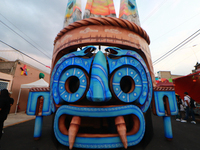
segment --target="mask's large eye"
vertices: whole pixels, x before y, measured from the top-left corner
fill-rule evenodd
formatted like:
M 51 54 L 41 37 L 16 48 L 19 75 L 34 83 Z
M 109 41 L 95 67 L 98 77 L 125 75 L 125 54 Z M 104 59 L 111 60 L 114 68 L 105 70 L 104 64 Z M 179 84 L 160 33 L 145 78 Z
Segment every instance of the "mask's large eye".
M 148 110 L 150 104 L 151 104 L 153 89 L 152 83 L 151 76 L 145 61 L 143 59 L 138 53 L 130 50 L 121 50 L 123 49 L 109 47 L 108 49 L 112 49 L 118 53 L 116 54 L 112 54 L 112 57 L 107 57 L 109 68 L 109 73 L 111 74 L 110 81 L 110 89 L 114 97 L 119 100 L 127 103 L 132 102 L 136 102 L 133 104 L 137 104 L 144 113 Z
M 70 68 L 72 69 L 68 69 L 62 73 L 62 74 L 59 81 L 59 93 L 62 99 L 68 102 L 74 102 L 81 99 L 84 94 L 85 94 L 87 86 L 88 79 L 86 75 L 83 70 L 82 70 L 78 68 Z
M 64 101 L 69 102 L 74 102 L 84 97 L 86 93 L 86 89 L 90 88 L 89 87 L 89 78 L 88 76 L 91 65 L 93 58 L 94 57 L 88 58 L 75 57 L 75 56 L 84 55 L 82 54 L 86 51 L 78 51 L 76 52 L 64 55 L 56 64 L 51 74 L 50 91 L 50 99 L 56 103 L 57 104 L 62 104 Z
M 54 81 L 53 84 L 53 97 L 55 101 L 55 102 L 59 103 L 64 100 L 64 101 L 69 102 L 75 102 L 81 99 L 86 93 L 86 89 L 88 89 L 89 83 L 89 79 L 87 75 L 83 69 L 78 68 L 74 67 L 75 68 L 69 68 L 65 69 L 60 73 L 60 77 L 58 81 Z
M 110 86 L 112 91 L 113 91 L 115 96 L 119 99 L 124 102 L 132 102 L 136 100 L 140 95 L 142 91 L 142 80 L 140 75 L 136 68 L 129 67 L 124 67 L 115 71 L 111 78 Z

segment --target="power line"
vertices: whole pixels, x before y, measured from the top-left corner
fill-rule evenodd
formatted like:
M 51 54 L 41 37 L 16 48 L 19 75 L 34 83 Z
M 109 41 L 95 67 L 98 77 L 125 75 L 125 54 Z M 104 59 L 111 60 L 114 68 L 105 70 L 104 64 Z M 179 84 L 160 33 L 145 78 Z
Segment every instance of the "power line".
M 169 33 L 180 26 L 192 19 L 200 14 L 200 13 L 197 14 L 191 17 L 177 26 L 172 29 L 168 31 L 156 38 L 152 40 L 151 41 L 151 42 L 155 42 L 156 40 L 161 38 L 163 36 Z
M 147 20 L 157 11 L 158 11 L 161 6 L 166 2 L 168 1 L 164 0 L 164 1 L 160 3 L 161 4 L 157 6 L 144 20 L 142 20 L 142 24 L 143 23 Z
M 153 62 L 154 66 L 155 65 L 170 55 L 176 51 L 189 42 L 199 35 L 200 33 L 198 33 L 200 30 L 200 29 L 198 30 L 183 41 L 169 51 Z M 199 34 L 196 34 L 197 33 Z
M 49 67 L 41 62 L 26 54 L 17 49 L 6 43 L 1 40 L 0 41 L 0 42 L 10 47 L 16 51 L 22 54 L 35 61 L 44 66 L 49 68 Z
M 1 16 L 5 19 L 16 28 L 27 37 L 38 46 L 42 49 L 45 49 L 43 48 L 35 42 L 33 41 L 35 40 L 33 40 L 26 34 L 16 26 L 4 16 L 0 13 Z M 45 52 L 48 54 L 49 54 L 47 51 Z
M 197 35 L 194 36 L 194 37 L 192 37 L 192 39 L 190 39 L 190 40 L 186 41 L 186 43 L 183 44 L 184 44 L 177 48 L 177 49 L 176 49 L 169 54 L 167 54 L 167 53 L 169 53 L 168 51 L 166 54 L 163 55 L 163 56 L 160 57 L 159 59 L 162 57 L 163 57 L 162 59 L 156 62 L 154 61 L 153 63 L 155 63 L 154 65 L 155 65 L 176 51 L 179 50 L 180 48 L 195 38 L 194 38 L 197 37 L 200 33 L 198 33 Z M 166 55 L 167 54 L 167 55 Z M 165 55 L 165 56 L 164 56 Z
M 2 21 L 0 20 L 1 23 L 11 30 L 23 39 L 31 45 L 42 53 L 47 57 L 51 59 L 51 57 L 50 57 L 44 53 L 31 43 L 19 34 L 15 31 Z

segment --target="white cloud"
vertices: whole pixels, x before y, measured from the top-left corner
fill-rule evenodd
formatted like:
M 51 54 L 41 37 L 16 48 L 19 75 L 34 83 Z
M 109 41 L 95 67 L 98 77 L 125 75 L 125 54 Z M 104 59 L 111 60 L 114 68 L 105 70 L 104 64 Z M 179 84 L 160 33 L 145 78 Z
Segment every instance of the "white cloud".
M 146 30 L 150 37 L 151 43 L 150 47 L 153 60 L 154 60 L 180 43 L 190 35 L 199 29 L 200 23 L 198 12 L 200 14 L 200 0 L 194 0 L 190 1 L 186 0 L 170 0 L 165 2 L 156 0 L 136 0 L 137 3 L 140 20 L 145 19 L 148 15 L 148 20 L 141 26 Z M 48 4 L 45 0 L 34 0 L 30 1 L 24 0 L 5 0 L 0 2 L 0 6 L 5 6 L 0 8 L 0 13 L 31 38 L 34 42 L 38 44 L 38 48 L 48 52 L 50 58 L 53 51 L 53 42 L 56 36 L 63 27 L 63 22 L 67 4 L 67 0 L 61 0 L 57 1 L 53 0 L 48 0 Z M 193 68 L 199 56 L 200 56 L 196 46 L 195 51 L 196 55 L 188 50 L 187 58 L 182 55 L 183 51 L 181 50 L 171 56 L 168 61 L 164 61 L 153 67 L 157 71 L 167 69 L 178 74 L 189 74 Z M 49 59 L 36 49 L 25 41 L 0 22 L 0 30 L 1 40 L 41 61 L 41 62 L 49 64 L 51 63 L 51 59 Z M 0 14 L 0 19 L 14 30 L 27 39 L 28 38 L 24 35 L 4 18 Z M 116 8 L 116 12 L 118 15 L 120 0 L 113 0 Z M 151 15 L 149 15 L 161 2 L 165 3 L 156 12 Z M 196 39 L 185 47 L 190 47 L 199 43 L 200 41 Z M 82 0 L 82 10 L 85 10 L 86 0 Z M 0 43 L 0 44 L 0 49 L 11 49 Z M 182 63 L 185 66 L 183 70 Z

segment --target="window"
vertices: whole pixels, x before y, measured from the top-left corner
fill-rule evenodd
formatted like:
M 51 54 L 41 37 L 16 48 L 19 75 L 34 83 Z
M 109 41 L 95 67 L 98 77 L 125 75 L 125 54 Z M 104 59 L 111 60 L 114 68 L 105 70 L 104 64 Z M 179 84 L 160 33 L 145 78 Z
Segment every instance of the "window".
M 5 89 L 7 89 L 9 82 L 4 81 L 0 80 L 0 90 Z

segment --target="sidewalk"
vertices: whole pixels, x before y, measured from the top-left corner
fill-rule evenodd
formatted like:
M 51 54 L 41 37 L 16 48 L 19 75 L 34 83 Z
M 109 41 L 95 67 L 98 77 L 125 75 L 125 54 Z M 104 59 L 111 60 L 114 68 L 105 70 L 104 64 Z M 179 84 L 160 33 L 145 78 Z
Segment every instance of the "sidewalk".
M 6 127 L 21 123 L 27 121 L 34 119 L 35 119 L 35 116 L 30 116 L 25 113 L 25 111 L 21 111 L 23 112 L 19 112 L 15 114 L 16 113 L 10 113 L 4 123 L 4 128 L 6 128 Z

